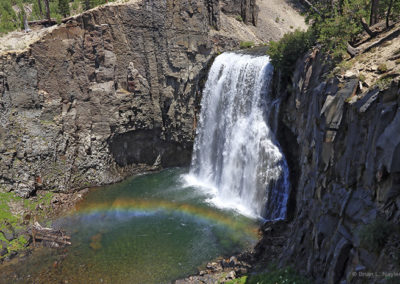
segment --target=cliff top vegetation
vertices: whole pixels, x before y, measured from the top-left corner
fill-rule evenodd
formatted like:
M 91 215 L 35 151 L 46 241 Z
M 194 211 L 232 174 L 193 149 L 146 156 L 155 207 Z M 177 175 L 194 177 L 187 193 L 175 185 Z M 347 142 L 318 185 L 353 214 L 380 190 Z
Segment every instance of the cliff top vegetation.
M 301 31 L 297 30 L 291 33 L 286 34 L 280 41 L 270 43 L 268 52 L 275 67 L 281 70 L 285 80 L 289 79 L 295 65 L 296 60 L 314 45 L 318 44 L 333 61 L 333 66 L 337 65 L 344 59 L 349 59 L 360 55 L 367 51 L 369 45 L 373 44 L 375 39 L 379 38 L 381 34 L 395 27 L 400 18 L 400 1 L 396 0 L 345 0 L 327 2 L 316 1 L 312 2 L 304 0 L 309 9 L 306 15 L 310 27 L 308 31 Z
M 15 30 L 28 29 L 29 27 L 29 22 L 34 22 L 47 19 L 53 22 L 59 22 L 66 17 L 75 15 L 100 5 L 116 1 L 114 0 L 0 0 L 0 35 Z M 28 26 L 25 26 L 24 19 L 26 19 Z

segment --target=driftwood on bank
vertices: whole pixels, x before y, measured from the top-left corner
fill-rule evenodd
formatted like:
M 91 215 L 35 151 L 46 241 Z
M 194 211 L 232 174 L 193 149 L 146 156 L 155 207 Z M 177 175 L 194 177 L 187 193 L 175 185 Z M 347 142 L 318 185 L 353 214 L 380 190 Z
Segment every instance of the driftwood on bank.
M 41 226 L 38 222 L 35 222 L 32 227 L 31 230 L 32 238 L 34 246 L 36 246 L 36 241 L 44 242 L 42 241 L 49 242 L 48 245 L 52 247 L 56 247 L 68 245 L 71 245 L 71 240 L 70 236 L 67 236 L 65 232 L 61 230 L 58 230 Z

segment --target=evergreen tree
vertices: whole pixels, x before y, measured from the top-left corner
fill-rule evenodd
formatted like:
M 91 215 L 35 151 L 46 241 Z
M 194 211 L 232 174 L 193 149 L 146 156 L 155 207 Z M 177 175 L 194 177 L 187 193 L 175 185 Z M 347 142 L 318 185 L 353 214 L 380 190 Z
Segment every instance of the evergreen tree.
M 100 5 L 110 2 L 107 0 L 81 0 L 82 5 L 84 9 L 84 10 L 88 10 Z
M 88 10 L 92 8 L 93 8 L 93 1 L 91 0 L 82 0 L 82 5 L 84 9 L 84 10 Z
M 59 13 L 65 17 L 67 17 L 70 13 L 69 0 L 58 0 L 58 7 Z

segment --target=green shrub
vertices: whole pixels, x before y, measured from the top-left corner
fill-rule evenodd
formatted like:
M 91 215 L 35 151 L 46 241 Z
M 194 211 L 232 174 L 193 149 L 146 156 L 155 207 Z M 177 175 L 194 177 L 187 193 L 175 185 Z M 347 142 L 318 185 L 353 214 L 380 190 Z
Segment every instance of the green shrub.
M 237 15 L 239 16 L 236 16 L 236 20 L 240 22 L 243 22 L 243 19 L 241 15 Z
M 379 218 L 370 224 L 363 226 L 359 233 L 360 241 L 361 246 L 370 251 L 379 252 L 385 245 L 387 241 L 389 236 L 393 230 L 393 225 L 384 219 Z
M 106 3 L 107 1 L 105 0 L 81 0 L 82 5 L 84 10 L 88 10 L 95 7 Z M 109 0 L 108 2 L 112 2 L 115 0 Z
M 391 84 L 394 78 L 395 76 L 396 78 L 396 73 L 387 73 L 389 74 L 382 75 L 376 82 L 376 84 L 379 88 L 381 90 L 387 89 Z
M 283 75 L 289 78 L 293 72 L 295 64 L 298 58 L 305 54 L 312 46 L 315 42 L 315 38 L 311 28 L 307 31 L 303 31 L 296 29 L 295 31 L 285 34 L 282 39 L 276 42 L 272 40 L 269 44 L 269 47 L 267 53 L 270 56 L 271 62 L 275 68 L 281 70 Z
M 286 283 L 307 284 L 312 283 L 311 281 L 300 275 L 291 267 L 280 269 L 272 268 L 269 272 L 253 275 L 249 277 L 246 283 L 251 284 L 282 284 Z
M 383 63 L 379 65 L 377 69 L 379 73 L 384 73 L 388 71 L 388 68 L 386 64 Z
M 235 279 L 224 282 L 226 284 L 243 284 L 247 283 L 247 276 L 245 276 Z
M 252 48 L 254 46 L 254 42 L 250 41 L 243 41 L 241 42 L 240 43 L 240 48 L 243 49 L 248 48 Z

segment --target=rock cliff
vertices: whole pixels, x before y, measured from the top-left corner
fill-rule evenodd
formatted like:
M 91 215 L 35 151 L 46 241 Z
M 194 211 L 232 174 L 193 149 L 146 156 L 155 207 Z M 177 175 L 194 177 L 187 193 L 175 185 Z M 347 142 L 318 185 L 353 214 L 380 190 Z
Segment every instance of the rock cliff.
M 64 24 L 50 29 L 25 49 L 2 52 L 0 58 L 0 191 L 13 191 L 26 198 L 37 188 L 61 191 L 115 182 L 130 174 L 162 166 L 174 166 L 186 164 L 190 161 L 199 91 L 210 61 L 221 50 L 237 46 L 240 40 L 233 35 L 228 38 L 209 31 L 218 27 L 220 11 L 219 1 L 197 1 L 183 0 L 177 1 L 136 0 L 123 4 L 110 4 L 66 20 Z
M 258 18 L 259 8 L 256 3 L 256 0 L 222 0 L 222 11 L 227 14 L 231 14 L 236 16 L 240 16 L 242 20 L 246 23 L 250 23 L 256 26 L 258 21 Z
M 339 76 L 329 76 L 330 69 L 319 49 L 315 49 L 298 63 L 293 78 L 293 84 L 282 91 L 281 95 L 285 97 L 281 107 L 279 136 L 291 169 L 293 188 L 288 228 L 287 238 L 279 257 L 282 263 L 290 263 L 321 283 L 367 283 L 384 281 L 386 272 L 398 271 L 400 263 L 400 237 L 399 233 L 400 211 L 400 135 L 400 100 L 399 65 L 393 65 L 394 70 L 381 76 L 381 80 L 366 88 L 355 73 L 347 72 Z M 377 57 L 382 57 L 384 46 L 381 50 L 375 50 Z M 366 55 L 361 55 L 357 60 L 365 63 Z M 261 246 L 264 250 L 268 245 L 265 239 Z

